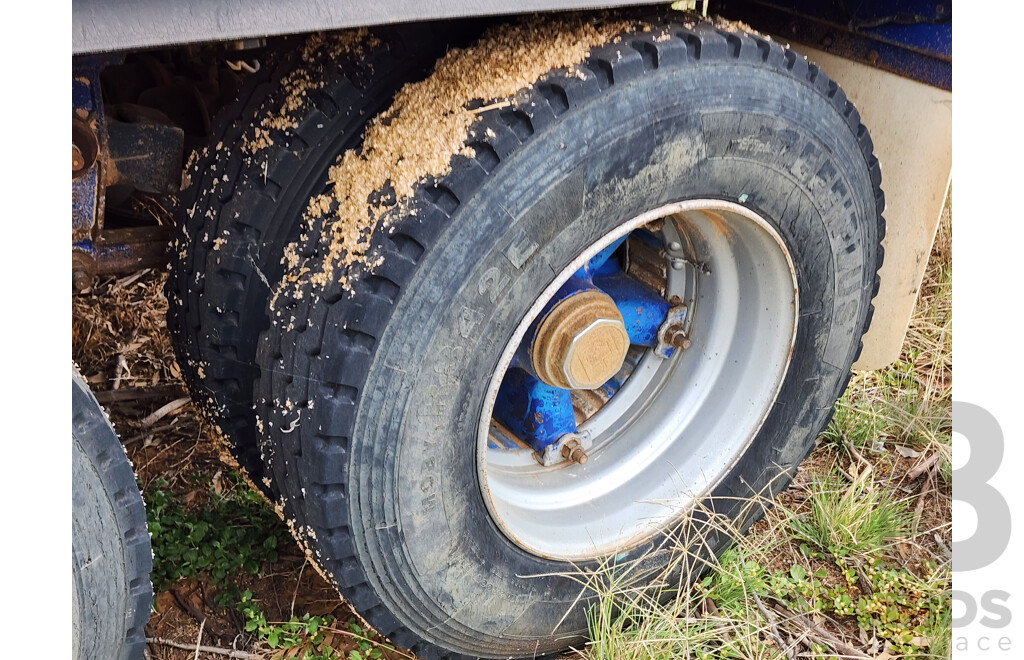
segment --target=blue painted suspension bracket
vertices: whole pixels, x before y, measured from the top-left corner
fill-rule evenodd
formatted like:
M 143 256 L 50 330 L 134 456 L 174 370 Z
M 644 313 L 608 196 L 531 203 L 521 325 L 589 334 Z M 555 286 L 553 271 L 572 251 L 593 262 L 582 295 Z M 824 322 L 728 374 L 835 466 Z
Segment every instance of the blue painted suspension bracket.
M 644 284 L 620 271 L 612 275 L 593 278 L 593 284 L 611 297 L 614 301 L 623 319 L 631 344 L 653 348 L 657 346 L 659 328 L 666 318 L 670 305 L 656 292 Z
M 511 366 L 505 374 L 495 404 L 495 414 L 508 429 L 538 452 L 568 433 L 575 433 L 577 429 L 569 390 L 547 385 L 534 375 L 517 366 Z
M 578 431 L 569 390 L 551 386 L 541 381 L 533 370 L 529 352 L 541 323 L 555 306 L 574 295 L 590 290 L 601 290 L 612 298 L 623 318 L 631 344 L 653 348 L 659 347 L 659 331 L 673 308 L 659 293 L 623 272 L 618 258 L 614 256 L 627 237 L 623 237 L 594 256 L 558 290 L 531 325 L 516 352 L 499 389 L 494 408 L 496 418 L 521 440 L 540 453 L 564 436 Z M 601 387 L 610 395 L 614 395 L 622 384 L 613 379 Z M 667 358 L 673 352 L 670 348 L 661 354 Z

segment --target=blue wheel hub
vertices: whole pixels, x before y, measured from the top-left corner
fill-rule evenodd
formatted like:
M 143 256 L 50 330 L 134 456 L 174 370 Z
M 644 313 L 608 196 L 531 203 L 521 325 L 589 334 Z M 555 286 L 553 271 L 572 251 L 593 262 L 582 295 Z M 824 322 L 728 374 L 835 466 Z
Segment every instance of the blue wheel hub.
M 595 407 L 586 401 L 604 403 L 614 397 L 645 350 L 651 350 L 665 359 L 688 344 L 684 330 L 686 307 L 680 300 L 666 301 L 664 272 L 668 262 L 660 239 L 646 229 L 638 229 L 614 242 L 593 257 L 570 277 L 545 304 L 518 347 L 500 385 L 494 407 L 494 418 L 504 429 L 490 437 L 490 448 L 533 449 L 542 465 L 550 465 L 566 460 L 585 462 L 589 437 L 577 427 Z M 550 373 L 539 367 L 537 354 L 540 350 L 538 334 L 551 315 L 564 312 L 582 298 L 581 293 L 602 294 L 612 301 L 621 319 L 589 318 L 587 309 L 574 321 L 590 330 L 603 322 L 623 328 L 628 338 L 629 349 L 624 360 L 620 355 L 609 355 L 617 348 L 609 342 L 593 344 L 574 364 L 575 369 L 587 372 L 587 364 L 577 364 L 581 359 L 599 363 L 600 370 L 615 373 L 598 385 L 575 386 L 568 365 L 563 373 Z M 582 334 L 556 338 L 568 353 Z

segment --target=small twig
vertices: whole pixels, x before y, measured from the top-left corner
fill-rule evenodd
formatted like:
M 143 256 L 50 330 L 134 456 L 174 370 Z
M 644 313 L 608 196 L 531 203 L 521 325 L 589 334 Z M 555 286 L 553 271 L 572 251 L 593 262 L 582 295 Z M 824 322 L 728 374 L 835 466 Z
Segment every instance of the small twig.
M 489 110 L 502 108 L 510 106 L 512 102 L 505 100 L 471 110 L 469 111 L 475 114 L 479 114 Z
M 181 443 L 182 439 L 179 439 L 172 443 L 168 446 L 164 447 L 151 457 L 150 457 L 142 468 L 137 471 L 139 472 L 143 472 L 158 458 L 163 454 L 169 451 L 174 449 L 177 445 Z
M 793 645 L 787 645 L 782 636 L 777 626 L 775 616 L 766 608 L 757 594 L 753 593 L 754 600 L 758 608 L 768 621 L 770 628 L 775 639 L 779 645 L 780 650 L 786 653 L 789 660 L 795 660 L 795 653 Z
M 118 353 L 118 359 L 116 365 L 112 388 L 114 390 L 119 390 L 121 383 L 123 374 L 128 371 L 124 353 L 122 348 L 122 352 Z
M 195 651 L 194 660 L 198 660 L 200 651 L 201 642 L 206 620 L 205 616 L 200 625 L 195 646 Z
M 173 421 L 171 423 L 153 427 L 148 429 L 142 433 L 123 439 L 121 444 L 128 445 L 170 429 L 174 428 L 175 424 Z
M 261 280 L 268 289 L 272 288 L 266 276 L 263 272 L 259 267 L 251 252 L 251 246 L 247 251 L 246 256 L 248 260 L 255 270 Z
M 252 660 L 261 658 L 261 655 L 218 647 L 190 644 L 192 643 L 183 643 L 168 639 L 162 638 L 147 638 L 147 643 L 172 647 L 187 650 L 196 650 L 200 652 L 222 655 L 229 658 L 235 658 L 245 660 Z
M 110 291 L 114 292 L 133 283 L 150 272 L 151 268 L 145 268 L 121 279 L 116 280 Z
M 928 458 L 920 462 L 907 473 L 908 480 L 912 481 L 916 479 L 926 472 L 930 470 L 933 465 L 937 462 L 940 456 L 938 452 L 933 452 Z
M 93 392 L 99 403 L 103 404 L 168 397 L 180 398 L 186 392 L 180 384 L 165 384 L 146 387 L 125 388 L 114 390 L 104 390 Z
M 944 542 L 937 532 L 936 534 L 933 534 L 933 538 L 936 542 L 945 555 L 947 559 L 952 559 L 952 552 L 948 546 Z
M 332 626 L 324 626 L 323 628 L 335 634 L 359 641 L 364 641 L 378 648 L 386 648 L 390 654 L 395 655 L 412 660 L 416 660 L 416 657 L 410 654 L 388 644 L 384 644 L 367 636 L 356 634 L 348 630 L 339 629 Z
M 170 592 L 173 598 L 178 605 L 182 609 L 198 622 L 205 622 L 205 616 L 188 600 L 186 596 L 181 594 L 177 589 L 171 588 Z M 195 591 L 194 587 L 189 593 L 190 596 Z
M 142 419 L 140 423 L 142 427 L 149 427 L 167 415 L 181 408 L 190 402 L 190 397 L 182 397 L 162 406 L 151 414 Z
M 865 465 L 866 469 L 863 475 L 869 474 L 873 471 L 873 467 L 870 461 L 868 461 L 850 441 L 844 437 L 844 443 L 848 450 L 854 458 Z
M 931 468 L 920 486 L 917 497 L 917 502 L 913 517 L 912 530 L 912 534 L 916 536 L 922 515 L 926 497 L 931 488 L 934 473 L 937 469 L 937 463 L 933 462 Z M 933 457 L 937 457 L 937 454 L 933 454 Z
M 873 589 L 864 569 L 860 561 L 853 560 L 854 567 L 858 576 L 858 583 L 861 590 L 868 596 L 873 596 Z
M 296 583 L 293 593 L 290 610 L 290 617 L 294 617 L 294 612 L 296 599 L 298 590 L 301 583 L 301 579 L 304 569 L 308 563 L 308 556 L 304 556 L 304 560 L 299 572 Z
M 809 636 L 814 637 L 827 645 L 831 645 L 833 649 L 846 656 L 858 658 L 871 658 L 867 654 L 843 641 L 833 634 L 817 625 L 810 619 L 802 615 L 794 613 L 775 604 L 774 608 L 789 621 L 798 624 L 805 629 Z

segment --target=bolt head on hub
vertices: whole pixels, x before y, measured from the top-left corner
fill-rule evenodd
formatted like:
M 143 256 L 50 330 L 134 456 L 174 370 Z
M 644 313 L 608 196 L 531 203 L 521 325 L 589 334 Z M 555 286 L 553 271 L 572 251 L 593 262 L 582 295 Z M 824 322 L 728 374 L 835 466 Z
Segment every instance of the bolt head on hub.
M 629 347 L 628 336 L 621 321 L 599 317 L 572 338 L 562 364 L 562 371 L 568 382 L 575 389 L 597 389 L 618 372 Z
M 73 174 L 83 169 L 85 164 L 85 158 L 78 146 L 72 143 L 72 170 Z

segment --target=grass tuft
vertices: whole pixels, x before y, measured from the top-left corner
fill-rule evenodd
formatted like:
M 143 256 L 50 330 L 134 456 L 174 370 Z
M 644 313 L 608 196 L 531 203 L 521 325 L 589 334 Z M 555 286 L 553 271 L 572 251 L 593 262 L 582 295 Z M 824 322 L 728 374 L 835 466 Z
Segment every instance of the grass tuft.
M 807 542 L 834 557 L 867 557 L 877 555 L 892 542 L 907 535 L 912 522 L 912 514 L 904 501 L 898 498 L 892 491 L 883 489 L 864 479 L 855 479 L 852 484 L 847 482 L 834 470 L 810 483 L 809 512 L 792 517 L 791 527 L 796 538 Z

